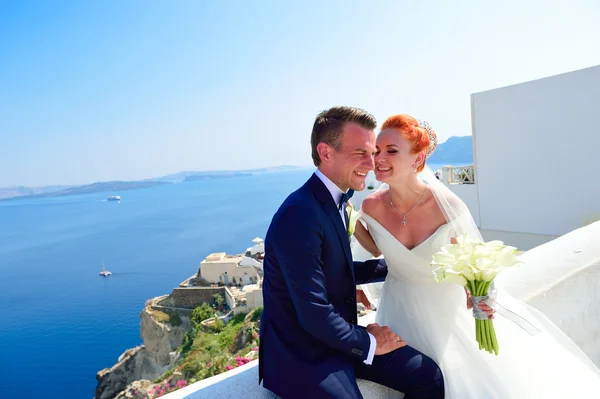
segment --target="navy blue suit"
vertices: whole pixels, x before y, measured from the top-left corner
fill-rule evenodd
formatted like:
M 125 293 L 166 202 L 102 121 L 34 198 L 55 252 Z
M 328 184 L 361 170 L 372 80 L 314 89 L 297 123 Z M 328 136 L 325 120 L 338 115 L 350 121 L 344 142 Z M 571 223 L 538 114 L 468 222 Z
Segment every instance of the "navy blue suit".
M 368 379 L 391 387 L 405 393 L 406 398 L 443 398 L 443 382 L 440 370 L 432 360 L 408 346 L 387 354 L 375 357 L 372 365 L 363 364 L 369 354 L 370 338 L 365 328 L 357 325 L 356 285 L 384 280 L 387 273 L 387 267 L 382 259 L 363 262 L 353 262 L 347 233 L 342 218 L 330 193 L 322 181 L 314 174 L 303 186 L 288 197 L 274 216 L 265 239 L 264 277 L 263 286 L 264 308 L 261 320 L 259 362 L 259 382 L 279 396 L 285 398 L 362 398 L 356 383 L 356 377 Z

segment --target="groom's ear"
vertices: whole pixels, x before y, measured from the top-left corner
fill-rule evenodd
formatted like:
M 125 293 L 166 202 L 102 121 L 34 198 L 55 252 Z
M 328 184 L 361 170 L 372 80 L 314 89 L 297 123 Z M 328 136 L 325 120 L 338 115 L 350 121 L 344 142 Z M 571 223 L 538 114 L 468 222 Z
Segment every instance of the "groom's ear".
M 317 145 L 317 152 L 322 162 L 327 162 L 331 160 L 331 153 L 333 149 L 326 143 L 322 142 Z

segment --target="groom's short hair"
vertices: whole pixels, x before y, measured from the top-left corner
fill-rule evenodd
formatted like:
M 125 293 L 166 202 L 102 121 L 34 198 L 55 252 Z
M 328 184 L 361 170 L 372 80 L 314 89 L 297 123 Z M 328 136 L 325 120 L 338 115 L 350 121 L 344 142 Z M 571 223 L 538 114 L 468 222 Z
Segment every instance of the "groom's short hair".
M 373 131 L 377 125 L 375 117 L 364 110 L 359 108 L 347 106 L 337 106 L 321 112 L 316 118 L 313 127 L 311 138 L 312 157 L 314 164 L 318 167 L 321 162 L 317 149 L 318 144 L 322 142 L 326 143 L 337 151 L 341 150 L 344 127 L 346 123 L 355 123 Z

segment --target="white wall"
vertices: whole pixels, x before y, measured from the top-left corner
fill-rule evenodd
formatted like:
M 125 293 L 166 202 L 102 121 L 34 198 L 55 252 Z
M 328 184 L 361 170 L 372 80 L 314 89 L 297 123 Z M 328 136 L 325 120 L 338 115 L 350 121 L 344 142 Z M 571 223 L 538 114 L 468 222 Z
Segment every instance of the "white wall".
M 557 238 L 557 236 L 542 235 L 538 234 L 509 232 L 501 231 L 480 229 L 481 234 L 485 242 L 486 241 L 498 240 L 502 241 L 508 245 L 515 246 L 520 251 L 525 251 L 543 244 Z
M 598 167 L 597 154 L 600 149 L 600 66 L 472 95 L 472 116 L 480 221 L 481 229 L 551 235 L 560 235 L 583 225 L 586 221 L 600 216 L 600 186 L 595 177 Z
M 225 288 L 225 300 L 230 309 L 234 309 L 236 307 L 235 302 L 235 300 L 232 293 L 231 292 L 226 286 Z
M 263 294 L 262 289 L 256 289 L 246 293 L 246 303 L 249 311 L 257 308 L 263 306 Z
M 597 302 L 600 297 L 600 221 L 591 225 L 578 229 L 523 254 L 519 257 L 525 264 L 507 272 L 502 278 L 506 290 L 517 298 L 526 302 L 542 312 L 577 344 L 590 358 L 600 368 L 600 307 Z

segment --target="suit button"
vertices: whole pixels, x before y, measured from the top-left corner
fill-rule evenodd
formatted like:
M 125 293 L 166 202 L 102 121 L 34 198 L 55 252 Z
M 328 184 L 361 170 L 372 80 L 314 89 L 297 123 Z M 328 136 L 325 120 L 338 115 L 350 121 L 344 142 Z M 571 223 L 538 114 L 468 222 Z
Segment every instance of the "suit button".
M 348 298 L 346 302 L 349 304 L 351 304 L 353 302 L 352 298 Z

